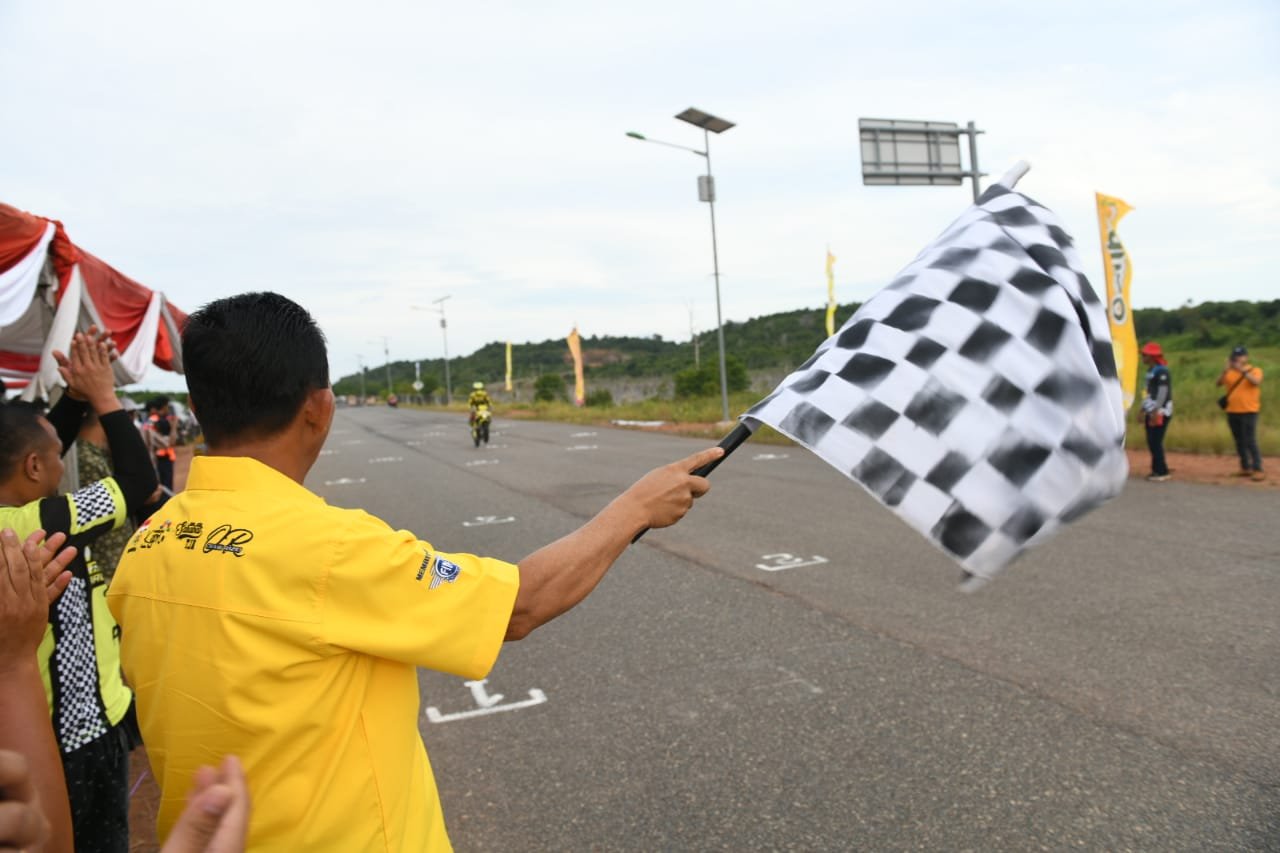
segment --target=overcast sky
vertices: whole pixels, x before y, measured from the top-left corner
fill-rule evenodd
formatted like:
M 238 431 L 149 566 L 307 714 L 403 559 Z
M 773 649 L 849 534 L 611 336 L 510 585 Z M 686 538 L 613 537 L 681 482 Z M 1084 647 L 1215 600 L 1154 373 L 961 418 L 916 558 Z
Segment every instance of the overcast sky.
M 1276 298 L 1280 255 L 1280 3 L 1273 2 L 825 2 L 364 2 L 0 2 L 0 93 L 5 119 L 0 145 L 0 200 L 64 222 L 72 240 L 189 310 L 213 298 L 251 289 L 275 289 L 307 305 L 329 335 L 334 376 L 354 372 L 358 354 L 379 365 L 384 334 L 394 360 L 440 356 L 437 319 L 409 308 L 449 294 L 450 351 L 462 355 L 491 340 L 539 340 L 568 333 L 688 336 L 690 307 L 700 330 L 715 325 L 708 211 L 695 195 L 701 157 L 625 138 L 626 131 L 700 147 L 701 133 L 671 117 L 691 104 L 738 123 L 712 142 L 726 320 L 824 303 L 824 251 L 832 247 L 840 301 L 866 299 L 969 203 L 970 189 L 862 187 L 856 121 L 863 116 L 978 122 L 981 166 L 995 178 L 1020 157 L 1034 165 L 1019 187 L 1059 213 L 1081 246 L 1089 276 L 1102 288 L 1093 192 L 1116 194 L 1137 208 L 1120 226 L 1134 263 L 1136 306 L 1173 306 L 1189 300 Z M 144 384 L 179 388 L 157 370 Z

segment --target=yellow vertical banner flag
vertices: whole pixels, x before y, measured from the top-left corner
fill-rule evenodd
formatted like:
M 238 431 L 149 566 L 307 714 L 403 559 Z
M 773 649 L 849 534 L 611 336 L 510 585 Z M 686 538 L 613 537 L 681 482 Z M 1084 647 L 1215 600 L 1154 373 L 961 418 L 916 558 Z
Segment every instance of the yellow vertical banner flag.
M 584 374 L 580 335 L 576 326 L 567 337 L 567 341 L 574 367 L 575 380 L 574 389 L 574 401 L 576 406 L 583 406 L 585 402 L 585 387 Z
M 1124 405 L 1127 410 L 1135 400 L 1139 357 L 1133 318 L 1131 298 L 1132 265 L 1130 258 L 1117 233 L 1118 223 L 1133 208 L 1121 199 L 1095 192 L 1104 265 L 1108 316 L 1118 375 L 1121 383 Z
M 834 286 L 834 264 L 836 259 L 828 247 L 826 255 L 827 294 L 828 298 L 826 312 L 826 332 L 828 337 L 832 337 L 835 328 L 834 324 L 836 305 Z
M 508 393 L 513 391 L 512 350 L 512 345 L 509 340 L 506 344 L 505 363 L 506 361 L 505 384 L 505 389 Z

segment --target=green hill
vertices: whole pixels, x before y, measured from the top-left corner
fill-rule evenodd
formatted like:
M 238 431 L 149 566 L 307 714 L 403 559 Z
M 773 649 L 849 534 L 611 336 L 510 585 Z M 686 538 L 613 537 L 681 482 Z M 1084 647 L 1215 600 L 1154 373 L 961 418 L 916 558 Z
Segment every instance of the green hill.
M 749 370 L 799 366 L 825 338 L 824 319 L 825 309 L 801 309 L 725 324 L 726 351 L 741 360 Z M 670 376 L 694 364 L 694 342 L 665 340 L 656 335 L 651 337 L 589 336 L 582 340 L 587 377 L 604 378 Z M 516 379 L 532 379 L 545 373 L 566 373 L 572 369 L 565 340 L 560 337 L 535 343 L 520 343 L 513 345 L 513 371 Z M 451 359 L 450 368 L 455 394 L 474 381 L 499 382 L 505 374 L 505 342 L 492 342 L 468 355 Z M 408 394 L 414 375 L 413 361 L 391 362 L 392 384 L 397 394 Z M 427 393 L 443 385 L 444 364 L 441 358 L 420 362 Z M 385 364 L 367 368 L 366 391 L 381 395 L 385 389 Z M 714 358 L 717 344 L 715 329 L 699 333 L 697 346 L 703 359 Z M 359 394 L 359 374 L 351 374 L 334 382 L 336 394 Z M 857 302 L 837 308 L 837 326 L 857 310 Z
M 1253 348 L 1280 346 L 1280 299 L 1263 302 L 1210 302 L 1171 309 L 1136 309 L 1135 324 L 1140 341 L 1159 340 L 1168 352 L 1223 350 L 1242 342 Z M 799 309 L 725 324 L 726 349 L 750 370 L 793 368 L 803 362 L 824 339 L 824 309 Z M 588 378 L 668 377 L 694 364 L 694 343 L 671 341 L 656 337 L 593 336 L 582 339 Z M 557 338 L 539 342 L 515 344 L 513 356 L 515 378 L 531 380 L 545 373 L 567 373 L 571 368 L 565 340 Z M 498 382 L 505 373 L 505 342 L 492 342 L 465 356 L 451 359 L 450 366 L 455 392 L 465 388 L 473 381 Z M 391 364 L 392 385 L 399 394 L 409 394 L 414 375 L 413 361 L 396 361 Z M 444 361 L 437 359 L 421 361 L 427 393 L 443 385 Z M 385 365 L 368 367 L 365 386 L 369 393 L 382 394 L 385 388 Z M 714 329 L 698 334 L 698 345 L 704 358 L 714 358 L 716 337 Z M 334 382 L 338 394 L 359 394 L 359 374 L 351 374 Z M 859 307 L 854 302 L 837 308 L 837 326 Z

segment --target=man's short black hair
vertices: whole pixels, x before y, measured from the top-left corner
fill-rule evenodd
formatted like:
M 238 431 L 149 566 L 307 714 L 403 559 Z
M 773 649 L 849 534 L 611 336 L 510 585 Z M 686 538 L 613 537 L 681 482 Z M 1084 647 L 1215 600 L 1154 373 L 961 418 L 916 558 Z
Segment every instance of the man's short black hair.
M 23 459 L 31 452 L 39 449 L 42 443 L 49 441 L 48 434 L 40 422 L 41 414 L 35 406 L 21 401 L 11 401 L 6 403 L 0 403 L 0 480 L 7 480 L 14 472 Z
M 148 400 L 146 406 L 147 412 L 157 412 L 162 410 L 169 406 L 170 402 L 168 397 L 164 395 L 159 395 Z
M 311 391 L 330 387 L 325 337 L 307 310 L 285 297 L 268 291 L 237 295 L 209 303 L 190 315 L 183 333 L 183 360 L 192 404 L 209 443 L 216 444 L 239 438 L 260 438 L 279 432 L 294 419 Z

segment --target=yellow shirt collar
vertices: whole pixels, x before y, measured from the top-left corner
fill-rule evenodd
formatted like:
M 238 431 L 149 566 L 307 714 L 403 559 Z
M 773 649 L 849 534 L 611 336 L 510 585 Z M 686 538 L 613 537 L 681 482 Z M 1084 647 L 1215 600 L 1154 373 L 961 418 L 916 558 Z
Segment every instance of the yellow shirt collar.
M 323 499 L 277 470 L 251 457 L 199 456 L 193 459 L 187 483 L 187 490 L 222 491 L 248 491 L 263 495 L 268 494 L 300 500 L 305 500 L 323 504 Z

